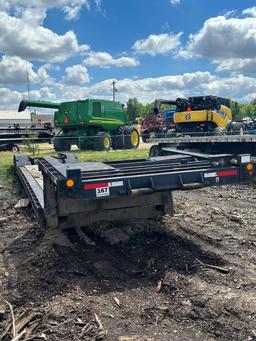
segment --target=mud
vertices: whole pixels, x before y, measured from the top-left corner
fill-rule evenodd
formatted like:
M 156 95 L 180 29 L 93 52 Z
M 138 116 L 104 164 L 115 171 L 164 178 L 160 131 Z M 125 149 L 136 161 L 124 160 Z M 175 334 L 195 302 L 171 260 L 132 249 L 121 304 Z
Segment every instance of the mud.
M 0 229 L 1 233 L 0 246 L 0 336 L 11 321 L 10 310 L 6 300 L 12 305 L 15 317 L 29 309 L 36 313 L 36 327 L 31 335 L 39 335 L 34 339 L 55 340 L 111 340 L 128 341 L 157 340 L 256 340 L 256 297 L 255 293 L 256 273 L 256 186 L 229 186 L 174 193 L 175 217 L 167 216 L 157 221 L 129 221 L 93 226 L 87 229 L 69 230 L 60 235 L 57 231 L 48 231 L 37 223 L 30 208 L 16 209 L 14 207 L 18 200 L 24 196 L 18 188 L 0 188 Z M 3 340 L 11 340 L 10 336 Z

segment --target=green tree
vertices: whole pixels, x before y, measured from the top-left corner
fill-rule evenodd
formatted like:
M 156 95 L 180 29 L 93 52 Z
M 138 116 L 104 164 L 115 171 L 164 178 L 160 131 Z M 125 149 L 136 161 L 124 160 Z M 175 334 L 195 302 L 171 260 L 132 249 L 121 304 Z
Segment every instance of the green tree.
M 241 117 L 255 117 L 256 115 L 256 106 L 255 106 L 251 104 L 242 104 L 241 103 L 240 108 Z
M 233 120 L 238 120 L 242 117 L 239 116 L 241 116 L 240 111 L 240 106 L 238 102 L 235 102 L 231 101 L 231 107 L 230 107 L 232 112 L 232 116 Z
M 144 108 L 143 104 L 142 104 L 135 98 L 130 98 L 127 103 L 127 107 L 126 112 L 128 120 L 132 123 L 135 122 L 136 117 L 141 116 Z

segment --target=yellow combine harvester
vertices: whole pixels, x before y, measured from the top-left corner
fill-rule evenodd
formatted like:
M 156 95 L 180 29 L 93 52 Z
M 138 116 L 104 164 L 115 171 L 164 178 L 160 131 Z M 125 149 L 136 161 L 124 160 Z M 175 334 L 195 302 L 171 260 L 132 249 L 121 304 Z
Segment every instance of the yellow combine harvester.
M 170 100 L 156 100 L 155 105 L 155 112 L 159 112 L 161 104 L 167 104 L 176 106 L 176 111 L 173 116 L 173 122 L 175 126 L 175 132 L 180 133 L 187 133 L 210 132 L 221 136 L 227 132 L 240 131 L 241 126 L 239 123 L 232 120 L 232 112 L 230 108 L 230 101 L 231 100 L 215 96 L 200 96 L 196 97 L 190 97 L 186 99 L 179 98 L 174 101 Z

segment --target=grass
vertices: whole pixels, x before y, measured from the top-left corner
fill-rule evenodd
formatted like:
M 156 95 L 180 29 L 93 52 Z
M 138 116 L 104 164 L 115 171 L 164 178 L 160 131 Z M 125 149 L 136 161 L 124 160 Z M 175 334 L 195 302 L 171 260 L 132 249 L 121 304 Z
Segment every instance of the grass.
M 6 183 L 6 179 L 9 184 L 11 181 L 11 180 L 13 173 L 13 154 L 10 152 L 0 152 L 0 184 L 2 184 Z
M 139 149 L 135 150 L 118 150 L 106 152 L 88 151 L 81 151 L 83 152 L 78 151 L 77 153 L 79 160 L 83 162 L 88 161 L 113 161 L 128 160 L 146 158 L 148 155 L 148 149 Z
M 140 149 L 126 150 L 118 150 L 106 152 L 90 151 L 74 151 L 78 157 L 81 162 L 92 161 L 113 161 L 128 160 L 146 158 L 149 152 L 147 146 L 145 149 L 141 148 Z M 13 175 L 13 156 L 12 152 L 0 152 L 0 183 L 6 183 L 4 182 L 12 183 Z M 39 155 L 35 156 L 40 156 L 55 155 L 54 151 L 50 151 L 46 149 L 39 149 Z M 24 152 L 24 154 L 29 154 Z

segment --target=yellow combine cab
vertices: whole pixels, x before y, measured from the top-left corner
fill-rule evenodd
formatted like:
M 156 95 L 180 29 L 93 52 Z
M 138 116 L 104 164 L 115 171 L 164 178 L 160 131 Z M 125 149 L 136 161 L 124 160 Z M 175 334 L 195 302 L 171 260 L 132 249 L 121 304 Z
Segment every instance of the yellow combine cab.
M 232 113 L 230 107 L 230 100 L 219 97 L 213 96 L 201 96 L 199 97 L 189 97 L 188 99 L 184 99 L 178 98 L 176 101 L 177 112 L 174 115 L 174 121 L 177 132 L 185 133 L 192 132 L 213 132 L 217 134 L 223 134 L 232 128 L 240 129 L 232 120 Z

